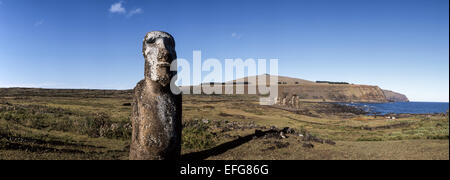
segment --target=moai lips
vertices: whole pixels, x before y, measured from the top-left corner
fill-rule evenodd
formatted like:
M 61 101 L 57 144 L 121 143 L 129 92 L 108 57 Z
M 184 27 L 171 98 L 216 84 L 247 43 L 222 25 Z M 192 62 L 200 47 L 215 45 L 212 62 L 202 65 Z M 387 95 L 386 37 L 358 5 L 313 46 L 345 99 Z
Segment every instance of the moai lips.
M 134 99 L 132 116 L 131 120 L 133 125 L 132 142 L 130 146 L 130 160 L 175 160 L 180 157 L 181 149 L 181 132 L 182 126 L 181 122 L 182 106 L 182 100 L 181 95 L 174 95 L 170 88 L 171 79 L 176 75 L 176 71 L 170 71 L 171 63 L 176 59 L 175 44 L 173 37 L 168 33 L 157 31 L 147 33 L 143 43 L 143 53 L 145 60 L 145 79 L 139 82 L 134 90 Z

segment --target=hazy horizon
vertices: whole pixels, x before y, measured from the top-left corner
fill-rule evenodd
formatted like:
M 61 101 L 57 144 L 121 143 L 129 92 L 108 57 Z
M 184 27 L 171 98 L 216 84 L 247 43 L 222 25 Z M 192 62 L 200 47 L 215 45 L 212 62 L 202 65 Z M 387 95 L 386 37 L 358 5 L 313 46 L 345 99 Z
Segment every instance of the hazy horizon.
M 68 0 L 64 1 L 50 0 L 35 1 L 31 0 L 0 0 L 0 87 L 27 87 L 65 89 L 132 89 L 143 78 L 144 62 L 142 55 L 142 40 L 148 31 L 163 30 L 172 34 L 175 38 L 178 57 L 192 61 L 192 50 L 200 50 L 204 53 L 202 59 L 215 58 L 221 60 L 229 58 L 279 58 L 279 75 L 313 81 L 322 80 L 346 82 L 357 84 L 376 85 L 381 88 L 405 94 L 411 101 L 422 102 L 449 102 L 449 0 L 390 0 L 369 1 L 347 0 L 343 1 L 323 0 L 315 1 L 307 0 L 299 1 L 283 0 L 276 3 L 265 1 L 208 1 L 198 0 L 189 2 L 173 0 L 164 1 L 104 0 L 99 1 L 81 0 Z

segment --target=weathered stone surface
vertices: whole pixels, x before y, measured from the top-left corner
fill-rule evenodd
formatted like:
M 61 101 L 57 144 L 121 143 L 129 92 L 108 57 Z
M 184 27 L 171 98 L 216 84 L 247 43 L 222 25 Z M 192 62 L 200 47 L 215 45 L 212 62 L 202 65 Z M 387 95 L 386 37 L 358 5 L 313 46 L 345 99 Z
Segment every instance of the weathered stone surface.
M 172 61 L 176 59 L 175 44 L 173 37 L 168 33 L 156 31 L 147 34 L 143 43 L 143 54 L 145 58 L 145 79 L 139 82 L 134 90 L 134 99 L 131 119 L 133 128 L 132 141 L 130 148 L 130 160 L 175 160 L 180 157 L 181 149 L 181 134 L 182 126 L 181 122 L 182 108 L 182 96 L 173 94 L 170 88 L 171 79 L 177 74 L 169 69 Z

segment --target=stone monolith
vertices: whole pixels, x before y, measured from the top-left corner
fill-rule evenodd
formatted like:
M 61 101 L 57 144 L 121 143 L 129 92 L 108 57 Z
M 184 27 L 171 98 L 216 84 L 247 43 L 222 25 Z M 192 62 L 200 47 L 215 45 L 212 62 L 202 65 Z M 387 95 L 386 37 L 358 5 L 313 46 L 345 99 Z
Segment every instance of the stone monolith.
M 176 75 L 176 71 L 170 71 L 171 63 L 176 59 L 175 42 L 172 36 L 165 32 L 155 31 L 147 34 L 143 43 L 143 53 L 145 60 L 145 79 L 139 82 L 134 90 L 134 99 L 131 119 L 133 128 L 132 137 L 132 141 L 130 147 L 130 160 L 176 160 L 180 157 L 181 147 L 181 136 L 182 126 L 181 122 L 182 108 L 182 99 L 181 95 L 175 95 L 171 90 L 170 86 L 172 78 Z

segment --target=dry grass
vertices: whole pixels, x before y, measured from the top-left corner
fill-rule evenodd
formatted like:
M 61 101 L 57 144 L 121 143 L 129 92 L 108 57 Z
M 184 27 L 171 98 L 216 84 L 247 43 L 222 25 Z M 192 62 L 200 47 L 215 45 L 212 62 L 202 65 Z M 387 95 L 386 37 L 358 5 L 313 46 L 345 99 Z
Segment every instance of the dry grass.
M 286 139 L 250 139 L 239 145 L 228 149 L 224 149 L 223 153 L 206 157 L 206 159 L 445 159 L 449 160 L 449 121 L 448 116 L 407 116 L 392 120 L 379 117 L 360 115 L 348 112 L 342 112 L 331 104 L 306 102 L 302 103 L 301 112 L 259 105 L 257 96 L 227 96 L 185 95 L 183 99 L 183 121 L 185 125 L 183 141 L 183 154 L 195 153 L 214 148 L 252 134 L 258 129 L 269 129 L 272 125 L 279 128 L 288 127 L 305 131 L 320 138 L 336 141 L 336 145 L 323 144 L 315 142 L 309 142 L 315 147 L 311 148 L 299 137 L 291 135 Z M 126 104 L 131 102 L 131 97 L 120 93 L 111 93 L 119 96 L 103 97 L 99 94 L 85 94 L 81 97 L 77 94 L 65 93 L 57 97 L 43 96 L 23 96 L 18 92 L 14 92 L 16 96 L 8 96 L 8 94 L 0 94 L 0 159 L 128 159 L 129 139 L 127 134 L 131 129 L 113 128 L 116 124 L 125 127 L 129 122 L 131 107 Z M 97 122 L 90 125 L 86 127 L 86 122 Z M 96 132 L 91 134 L 83 128 Z M 102 91 L 94 92 L 110 95 Z M 40 94 L 36 89 L 33 94 Z

